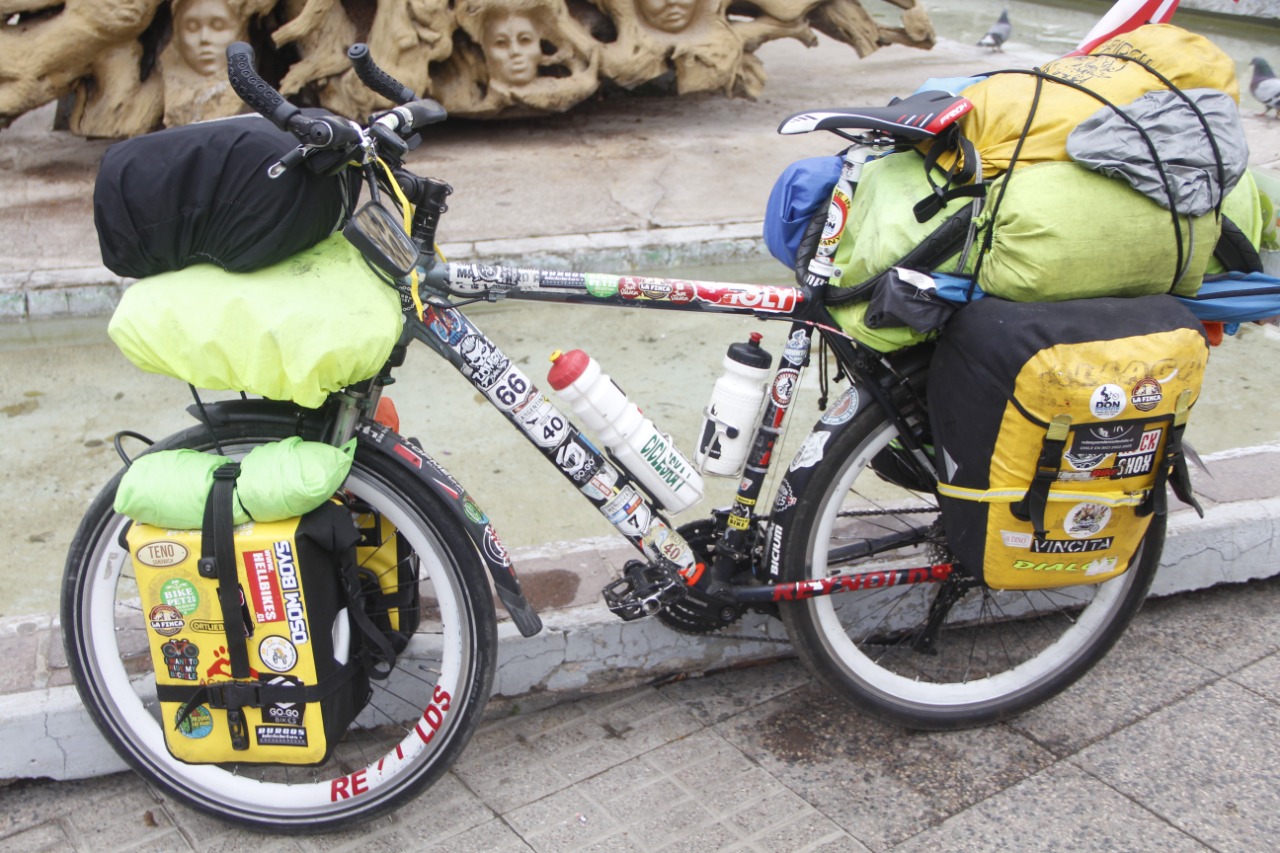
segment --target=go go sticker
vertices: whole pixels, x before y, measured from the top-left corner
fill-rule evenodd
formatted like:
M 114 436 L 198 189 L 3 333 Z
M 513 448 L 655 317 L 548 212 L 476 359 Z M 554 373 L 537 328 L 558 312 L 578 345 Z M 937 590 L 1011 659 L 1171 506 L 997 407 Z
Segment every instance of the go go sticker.
M 1125 390 L 1118 385 L 1109 383 L 1097 387 L 1093 392 L 1090 398 L 1090 411 L 1093 416 L 1099 419 L 1111 419 L 1120 415 L 1127 406 L 1127 396 Z

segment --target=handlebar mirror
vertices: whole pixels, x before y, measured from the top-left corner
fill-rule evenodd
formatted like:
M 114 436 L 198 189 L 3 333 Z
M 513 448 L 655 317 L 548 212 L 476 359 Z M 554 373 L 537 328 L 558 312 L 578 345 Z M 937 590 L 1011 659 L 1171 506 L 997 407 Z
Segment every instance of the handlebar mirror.
M 393 215 L 376 202 L 370 201 L 358 210 L 343 229 L 344 236 L 373 264 L 388 274 L 398 278 L 408 275 L 418 262 L 419 249 Z

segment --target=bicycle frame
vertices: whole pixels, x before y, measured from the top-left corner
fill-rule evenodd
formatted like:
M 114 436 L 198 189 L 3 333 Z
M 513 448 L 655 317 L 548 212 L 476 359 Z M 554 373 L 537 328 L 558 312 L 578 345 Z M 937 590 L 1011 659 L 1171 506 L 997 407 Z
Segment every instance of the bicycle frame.
M 732 585 L 731 576 L 762 542 L 756 508 L 802 372 L 808 361 L 815 330 L 831 347 L 840 365 L 865 386 L 895 424 L 917 460 L 925 458 L 885 387 L 894 380 L 892 368 L 856 344 L 833 323 L 814 288 L 511 268 L 469 263 L 438 263 L 425 270 L 421 317 L 406 294 L 407 333 L 443 357 L 487 399 L 638 551 L 655 564 L 674 568 L 683 583 L 747 605 L 899 583 L 937 582 L 948 574 L 937 566 L 901 572 L 840 575 L 831 582 L 776 585 L 768 577 L 756 577 L 757 586 Z M 512 360 L 459 310 L 468 302 L 451 303 L 448 295 L 470 301 L 512 299 L 754 316 L 762 320 L 787 321 L 792 325 L 778 365 L 773 375 L 735 498 L 727 512 L 716 512 L 716 556 L 709 567 L 663 515 L 663 506 L 646 495 L 628 472 L 594 445 Z M 866 554 L 904 544 L 900 539 L 865 545 Z M 644 609 L 652 613 L 661 603 L 651 600 Z

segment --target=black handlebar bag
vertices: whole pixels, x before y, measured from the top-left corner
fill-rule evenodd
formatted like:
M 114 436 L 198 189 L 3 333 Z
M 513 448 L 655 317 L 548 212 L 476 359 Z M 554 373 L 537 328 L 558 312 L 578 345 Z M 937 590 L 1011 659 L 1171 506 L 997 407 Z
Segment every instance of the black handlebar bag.
M 987 297 L 959 309 L 941 334 L 929 372 L 928 394 L 938 473 L 938 498 L 948 542 L 960 566 L 995 589 L 1030 589 L 1102 582 L 1127 571 L 1154 515 L 1167 513 L 1166 485 L 1194 507 L 1181 446 L 1182 431 L 1199 391 L 1209 351 L 1200 322 L 1172 296 L 1083 299 L 1052 303 L 1022 303 Z
M 278 262 L 321 241 L 345 223 L 359 193 L 359 173 L 351 169 L 337 175 L 317 174 L 304 167 L 295 167 L 272 179 L 267 170 L 298 145 L 297 140 L 255 114 L 171 128 L 123 141 L 108 148 L 100 166 L 94 193 L 94 217 L 104 264 L 117 275 L 139 278 L 205 262 L 233 272 L 247 272 Z

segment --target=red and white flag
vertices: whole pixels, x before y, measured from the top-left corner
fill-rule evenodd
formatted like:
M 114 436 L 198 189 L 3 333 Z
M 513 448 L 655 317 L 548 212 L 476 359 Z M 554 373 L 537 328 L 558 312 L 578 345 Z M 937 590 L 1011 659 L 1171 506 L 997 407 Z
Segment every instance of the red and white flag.
M 1115 4 L 1099 21 L 1070 55 L 1079 55 L 1086 54 L 1098 45 L 1113 37 L 1150 23 L 1168 23 L 1177 7 L 1179 0 L 1118 0 Z

